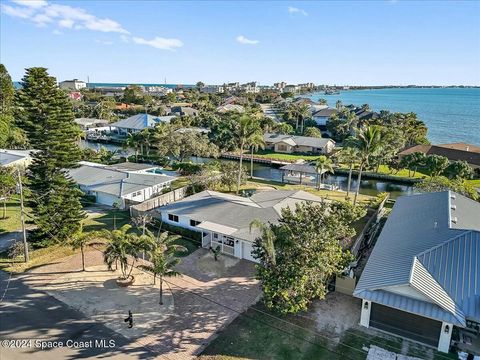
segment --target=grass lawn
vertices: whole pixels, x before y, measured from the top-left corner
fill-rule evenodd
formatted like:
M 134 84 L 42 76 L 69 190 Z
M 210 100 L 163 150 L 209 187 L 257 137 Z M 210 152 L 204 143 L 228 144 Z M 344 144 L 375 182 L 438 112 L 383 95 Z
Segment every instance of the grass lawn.
M 189 255 L 199 248 L 200 245 L 201 247 L 201 244 L 197 243 L 192 240 L 184 238 L 180 238 L 174 242 L 174 244 L 183 246 L 188 250 L 185 252 L 181 252 L 179 251 L 174 254 L 177 257 L 184 257 Z
M 414 176 L 413 171 L 410 171 L 410 177 L 409 175 L 409 171 L 406 169 L 402 169 L 397 172 L 391 169 L 386 165 L 380 165 L 378 170 L 378 174 L 382 174 L 400 178 L 414 179 L 418 179 L 427 178 L 430 176 L 426 174 L 419 171 L 416 171 Z M 349 166 L 344 164 L 340 164 L 340 168 L 346 170 L 344 169 L 348 170 Z M 376 173 L 373 171 L 364 171 L 364 173 Z M 354 168 L 354 170 L 359 170 L 356 168 Z
M 4 213 L 3 200 L 0 204 L 0 234 L 4 232 L 9 232 L 19 230 L 21 229 L 20 212 L 20 206 L 18 197 L 13 197 L 6 202 L 6 219 L 3 218 Z M 25 207 L 25 212 L 30 213 L 32 209 Z M 29 219 L 30 218 L 26 217 L 27 228 L 28 227 Z
M 29 252 L 30 259 L 28 263 L 23 263 L 23 256 L 13 259 L 8 258 L 5 253 L 0 254 L 0 269 L 8 272 L 19 273 L 27 271 L 35 267 L 41 266 L 62 258 L 72 255 L 80 250 L 75 251 L 70 247 L 56 245 L 51 247 L 32 250 Z
M 475 179 L 473 180 L 466 180 L 467 183 L 471 186 L 478 188 L 480 188 L 480 179 Z
M 333 200 L 341 201 L 345 201 L 346 193 L 341 191 L 321 190 L 317 190 L 312 187 L 303 185 L 287 184 L 279 182 L 274 181 L 260 180 L 248 180 L 247 183 L 241 186 L 241 190 L 257 189 L 262 187 L 269 186 L 278 190 L 303 190 L 318 196 Z M 368 201 L 375 198 L 367 195 L 359 194 L 358 199 L 360 203 Z
M 183 176 L 182 177 L 178 177 L 176 180 L 172 181 L 172 185 L 171 186 L 172 190 L 174 190 L 185 186 L 190 184 L 190 182 L 188 178 Z
M 290 161 L 294 162 L 301 159 L 308 161 L 312 160 L 316 160 L 321 155 L 316 155 L 294 154 L 287 154 L 277 153 L 271 150 L 260 150 L 253 155 L 256 157 L 263 158 L 273 160 L 286 161 Z M 244 158 L 249 160 L 249 154 L 246 153 Z
M 114 216 L 117 229 L 126 224 L 130 223 L 130 218 L 129 211 L 121 211 L 107 210 L 104 214 L 100 215 L 96 214 L 92 216 L 86 218 L 83 223 L 84 231 L 95 231 L 107 229 L 108 230 L 114 230 Z

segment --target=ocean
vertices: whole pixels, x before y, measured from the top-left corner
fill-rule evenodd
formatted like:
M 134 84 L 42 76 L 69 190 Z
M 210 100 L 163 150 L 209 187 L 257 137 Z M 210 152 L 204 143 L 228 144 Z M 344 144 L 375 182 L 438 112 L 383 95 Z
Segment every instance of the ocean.
M 464 142 L 480 146 L 480 88 L 393 88 L 391 89 L 351 90 L 340 91 L 338 95 L 326 95 L 322 92 L 313 93 L 306 96 L 317 102 L 320 98 L 326 99 L 329 106 L 334 107 L 337 100 L 341 100 L 344 105 L 354 104 L 359 106 L 366 103 L 375 111 L 386 110 L 393 112 L 413 112 L 417 114 L 419 119 L 424 121 L 428 128 L 427 137 L 431 143 L 436 144 L 459 142 Z

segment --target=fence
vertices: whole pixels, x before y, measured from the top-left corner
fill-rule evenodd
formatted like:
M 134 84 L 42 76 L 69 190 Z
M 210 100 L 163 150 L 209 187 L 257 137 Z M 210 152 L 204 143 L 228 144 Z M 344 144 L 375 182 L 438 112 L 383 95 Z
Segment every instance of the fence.
M 379 205 L 377 210 L 376 211 L 370 218 L 366 225 L 364 227 L 362 231 L 358 236 L 355 241 L 350 251 L 356 258 L 358 254 L 361 246 L 373 223 L 377 223 L 380 219 L 384 212 L 384 208 L 385 204 L 389 198 L 389 194 L 388 194 Z
M 184 187 L 171 191 L 156 197 L 152 198 L 141 203 L 130 207 L 130 215 L 133 217 L 139 215 L 139 214 L 153 209 L 158 207 L 163 206 L 182 199 L 186 197 L 188 187 L 184 185 Z

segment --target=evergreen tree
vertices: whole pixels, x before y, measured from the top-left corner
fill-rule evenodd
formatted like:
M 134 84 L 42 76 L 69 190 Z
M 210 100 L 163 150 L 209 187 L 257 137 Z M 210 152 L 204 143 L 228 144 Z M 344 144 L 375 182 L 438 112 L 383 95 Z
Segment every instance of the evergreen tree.
M 80 159 L 81 153 L 77 145 L 80 131 L 74 120 L 72 107 L 65 93 L 58 89 L 55 78 L 50 76 L 45 68 L 38 67 L 27 69 L 22 81 L 23 88 L 19 91 L 17 100 L 20 109 L 18 116 L 19 125 L 25 130 L 32 148 L 39 150 L 33 154 L 33 162 L 29 168 L 28 175 L 32 209 L 35 216 L 35 222 L 38 226 L 37 234 L 44 244 L 49 244 L 53 242 L 64 242 L 77 232 L 84 215 L 80 201 L 82 193 L 76 186 L 74 181 L 68 176 L 68 169 L 75 167 Z

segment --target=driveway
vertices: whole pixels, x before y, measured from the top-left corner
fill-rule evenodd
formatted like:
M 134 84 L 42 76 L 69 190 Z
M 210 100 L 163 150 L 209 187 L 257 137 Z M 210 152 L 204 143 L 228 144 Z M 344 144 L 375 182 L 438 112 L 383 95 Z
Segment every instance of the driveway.
M 1 338 L 36 338 L 75 337 L 84 339 L 101 338 L 115 339 L 115 349 L 87 349 L 80 351 L 73 349 L 60 349 L 32 353 L 38 358 L 59 358 L 63 359 L 96 356 L 123 356 L 137 359 L 157 357 L 168 359 L 189 359 L 199 354 L 210 341 L 240 313 L 257 301 L 260 291 L 258 283 L 254 278 L 254 266 L 250 262 L 220 256 L 220 263 L 215 264 L 213 258 L 205 249 L 199 249 L 183 259 L 178 269 L 184 276 L 167 279 L 167 286 L 173 295 L 174 307 L 168 316 L 151 315 L 148 331 L 143 331 L 141 336 L 126 338 L 105 326 L 92 315 L 101 300 L 90 302 L 92 309 L 83 308 L 81 312 L 73 309 L 78 300 L 72 300 L 72 296 L 58 296 L 65 304 L 42 291 L 50 286 L 61 292 L 79 286 L 74 282 L 82 280 L 67 274 L 81 269 L 80 256 L 75 255 L 36 269 L 12 281 L 2 306 L 2 322 L 0 334 Z M 96 250 L 86 253 L 87 267 L 102 265 L 102 254 Z M 1 353 L 2 359 L 21 359 L 28 356 L 30 349 L 20 351 L 16 350 Z M 217 265 L 221 270 L 217 276 Z

